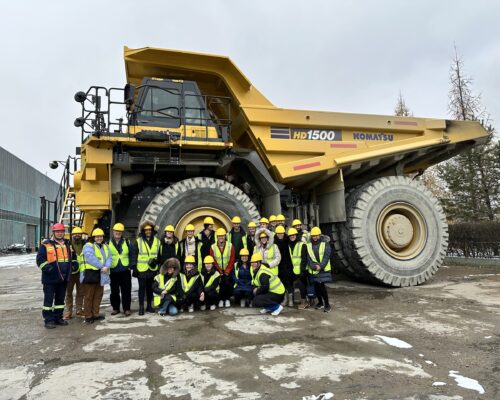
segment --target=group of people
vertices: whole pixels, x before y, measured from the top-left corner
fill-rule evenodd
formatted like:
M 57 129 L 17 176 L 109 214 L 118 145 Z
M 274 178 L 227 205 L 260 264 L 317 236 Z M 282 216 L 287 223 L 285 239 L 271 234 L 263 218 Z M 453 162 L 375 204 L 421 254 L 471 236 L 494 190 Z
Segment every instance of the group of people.
M 294 220 L 290 228 L 285 228 L 285 216 L 280 215 L 261 219 L 258 224 L 250 221 L 245 232 L 238 216 L 232 217 L 232 229 L 228 232 L 223 228 L 214 229 L 213 217 L 205 217 L 202 231 L 195 235 L 195 226 L 189 223 L 184 229 L 185 237 L 181 241 L 176 237 L 174 225 L 167 225 L 160 236 L 151 223 L 144 223 L 136 240 L 124 238 L 124 224 L 115 223 L 110 239 L 106 244 L 104 232 L 100 227 L 95 227 L 86 241 L 81 228 L 75 227 L 71 233 L 71 240 L 65 239 L 65 228 L 63 224 L 54 224 L 52 228 L 53 236 L 42 243 L 37 256 L 37 263 L 42 272 L 44 296 L 43 315 L 45 326 L 49 329 L 68 324 L 68 320 L 75 316 L 84 318 L 84 323 L 89 324 L 106 318 L 99 312 L 105 285 L 110 284 L 110 301 L 114 316 L 122 311 L 126 317 L 131 315 L 132 276 L 138 279 L 139 315 L 157 312 L 161 315 L 175 315 L 182 311 L 192 312 L 196 309 L 207 310 L 231 306 L 231 300 L 243 307 L 262 307 L 261 312 L 279 315 L 285 305 L 292 307 L 300 301 L 298 309 L 314 308 L 330 313 L 331 308 L 325 283 L 331 281 L 331 248 L 318 227 L 313 227 L 310 232 L 303 230 L 301 220 Z

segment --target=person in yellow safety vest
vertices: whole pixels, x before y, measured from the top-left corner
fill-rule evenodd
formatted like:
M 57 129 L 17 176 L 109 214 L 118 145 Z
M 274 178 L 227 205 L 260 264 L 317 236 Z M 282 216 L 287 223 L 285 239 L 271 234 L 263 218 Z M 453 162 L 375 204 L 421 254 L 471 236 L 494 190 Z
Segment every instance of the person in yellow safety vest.
M 85 269 L 83 273 L 82 280 L 85 295 L 84 300 L 84 312 L 85 318 L 84 322 L 88 324 L 105 319 L 104 315 L 100 315 L 99 311 L 104 291 L 104 286 L 109 283 L 109 275 L 112 262 L 112 255 L 108 245 L 104 241 L 104 231 L 99 228 L 94 228 L 88 243 L 84 245 L 83 250 Z
M 298 309 L 305 309 L 309 308 L 310 304 L 307 297 L 308 273 L 306 269 L 307 265 L 307 245 L 301 241 L 298 240 L 298 231 L 294 228 L 288 228 L 288 239 L 289 252 L 292 264 L 294 279 L 294 288 L 299 290 L 301 299 Z
M 200 248 L 201 259 L 197 263 L 199 268 L 201 268 L 201 262 L 206 256 L 210 254 L 210 249 L 211 245 L 215 243 L 214 221 L 212 217 L 208 216 L 204 218 L 203 229 L 199 234 L 198 232 L 197 238 L 200 243 L 201 249 Z
M 251 286 L 252 279 L 249 258 L 250 253 L 247 249 L 243 248 L 239 254 L 239 260 L 235 264 L 233 271 L 232 277 L 234 282 L 234 295 L 236 303 L 240 302 L 240 307 L 244 307 L 249 306 L 251 301 L 252 295 L 252 284 Z
M 276 225 L 275 232 L 274 241 L 280 252 L 281 258 L 278 268 L 278 276 L 285 287 L 286 291 L 283 305 L 286 305 L 290 307 L 294 307 L 293 298 L 293 284 L 294 280 L 292 263 L 288 246 L 288 238 L 286 235 L 284 225 Z
M 226 231 L 222 227 L 216 230 L 216 243 L 211 246 L 210 255 L 215 259 L 215 267 L 220 275 L 220 292 L 219 308 L 224 307 L 230 307 L 230 298 L 232 294 L 233 284 L 231 276 L 235 260 L 235 251 L 233 245 L 226 240 Z
M 159 260 L 160 266 L 168 259 L 173 257 L 180 260 L 180 256 L 181 248 L 180 243 L 175 235 L 175 229 L 173 225 L 167 225 L 164 230 L 164 235 L 160 239 L 161 244 L 159 254 Z
M 274 215 L 270 215 L 269 220 L 269 225 L 266 227 L 272 232 L 274 232 L 276 225 L 276 216 Z
M 204 301 L 204 287 L 202 278 L 195 263 L 195 260 L 193 256 L 188 256 L 185 258 L 184 271 L 179 274 L 179 278 L 183 295 L 177 300 L 181 306 L 181 310 L 187 309 L 189 313 L 193 313 L 195 305 L 198 308 Z
M 280 214 L 276 216 L 276 228 L 277 226 L 281 226 L 285 227 L 285 216 L 282 214 Z
M 331 246 L 321 236 L 321 231 L 319 227 L 313 227 L 311 230 L 311 242 L 307 244 L 308 254 L 308 270 L 314 283 L 316 295 L 318 299 L 318 303 L 315 308 L 318 309 L 324 309 L 324 312 L 331 312 L 331 307 L 329 303 L 328 293 L 325 284 L 332 281 L 330 256 L 331 254 Z
M 84 296 L 83 289 L 80 282 L 80 268 L 84 267 L 83 265 L 83 247 L 85 243 L 82 238 L 83 232 L 80 227 L 73 227 L 71 234 L 72 264 L 71 274 L 69 277 L 67 287 L 66 289 L 65 304 L 63 315 L 63 320 L 70 320 L 73 316 L 73 306 L 76 305 L 76 316 L 83 318 L 83 300 Z M 73 292 L 76 286 L 76 297 L 74 302 Z
M 69 325 L 63 318 L 64 303 L 67 283 L 71 270 L 72 264 L 74 260 L 69 241 L 64 238 L 65 232 L 65 226 L 61 223 L 57 223 L 52 226 L 52 230 L 53 236 L 49 239 L 43 241 L 40 247 L 37 255 L 36 262 L 41 271 L 41 278 L 43 286 L 44 298 L 42 310 L 42 314 L 46 328 L 51 329 L 56 328 L 56 325 Z
M 110 275 L 110 303 L 113 309 L 111 316 L 120 313 L 120 302 L 125 316 L 131 316 L 131 294 L 132 286 L 131 277 L 130 248 L 131 248 L 129 240 L 123 237 L 123 233 L 126 227 L 121 223 L 115 223 L 112 230 L 112 235 L 109 246 L 112 256 L 112 261 Z
M 180 263 L 178 259 L 174 258 L 170 258 L 163 263 L 158 274 L 154 278 L 152 287 L 154 298 L 154 306 L 159 309 L 158 314 L 162 316 L 168 315 L 173 316 L 178 314 L 177 301 L 179 295 L 182 295 L 182 290 L 180 287 L 180 281 L 178 277 L 180 268 Z
M 291 226 L 297 230 L 297 241 L 302 241 L 302 242 L 307 244 L 310 240 L 309 233 L 305 230 L 303 229 L 303 225 L 301 221 L 298 219 L 294 219 Z
M 144 223 L 141 227 L 139 236 L 137 240 L 137 275 L 139 286 L 138 296 L 139 298 L 139 315 L 144 315 L 144 301 L 146 297 L 146 310 L 149 314 L 155 312 L 152 306 L 153 296 L 152 286 L 154 277 L 158 274 L 158 260 L 160 245 L 160 241 L 156 236 L 156 232 L 151 223 Z
M 269 224 L 269 220 L 267 218 L 263 217 L 259 220 L 259 228 L 264 229 L 268 229 Z
M 241 249 L 248 248 L 246 232 L 241 228 L 241 220 L 239 216 L 232 217 L 232 227 L 231 231 L 227 234 L 227 241 L 231 243 L 234 247 L 235 255 L 239 254 Z
M 262 255 L 265 264 L 267 264 L 274 274 L 278 275 L 278 267 L 281 260 L 281 256 L 280 252 L 278 248 L 274 243 L 274 235 L 268 229 L 264 229 L 260 228 L 256 232 L 255 238 L 256 246 L 254 250 L 254 254 L 259 253 Z
M 255 246 L 255 235 L 257 226 L 255 222 L 251 221 L 252 222 L 249 222 L 247 227 L 246 242 L 246 247 L 248 250 L 250 255 L 253 254 Z
M 212 256 L 209 255 L 204 258 L 203 263 L 203 267 L 201 273 L 202 278 L 204 285 L 203 297 L 202 304 L 200 310 L 205 311 L 208 307 L 211 311 L 216 309 L 216 305 L 219 300 L 219 291 L 220 275 L 214 266 L 215 261 Z
M 179 246 L 179 259 L 182 266 L 185 262 L 185 257 L 189 255 L 193 256 L 196 261 L 196 265 L 200 265 L 198 264 L 201 263 L 201 259 L 202 243 L 195 234 L 195 228 L 193 224 L 188 224 L 185 228 L 186 237 L 180 241 Z
M 264 265 L 262 263 L 263 260 L 261 254 L 257 253 L 251 257 L 253 296 L 254 294 L 253 303 L 254 307 L 263 307 L 260 312 L 263 313 L 270 313 L 275 316 L 279 315 L 283 308 L 281 304 L 284 298 L 285 288 L 277 275 Z

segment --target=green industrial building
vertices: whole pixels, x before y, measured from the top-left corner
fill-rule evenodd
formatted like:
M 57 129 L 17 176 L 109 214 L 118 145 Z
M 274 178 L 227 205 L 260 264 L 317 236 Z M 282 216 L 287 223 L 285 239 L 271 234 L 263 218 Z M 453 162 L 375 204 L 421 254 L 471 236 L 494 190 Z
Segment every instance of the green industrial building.
M 38 246 L 38 241 L 40 225 L 40 197 L 44 196 L 51 201 L 55 199 L 60 185 L 54 181 L 1 147 L 0 148 L 0 249 L 4 249 L 15 243 L 25 244 L 29 248 L 34 248 Z

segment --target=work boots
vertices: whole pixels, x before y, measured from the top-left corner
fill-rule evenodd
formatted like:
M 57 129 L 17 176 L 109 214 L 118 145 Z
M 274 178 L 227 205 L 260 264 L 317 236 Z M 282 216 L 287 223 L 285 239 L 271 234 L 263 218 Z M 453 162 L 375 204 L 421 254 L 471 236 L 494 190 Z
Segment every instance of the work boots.
M 288 306 L 290 307 L 294 307 L 294 302 L 293 295 L 294 294 L 290 293 L 288 295 Z
M 310 305 L 308 300 L 306 299 L 301 299 L 301 301 L 298 307 L 299 310 L 303 310 L 309 308 Z
M 150 301 L 149 303 L 148 301 L 147 305 L 146 312 L 151 313 L 155 313 L 155 311 L 152 306 Z
M 142 304 L 139 305 L 139 310 L 138 315 L 143 316 L 144 314 L 144 305 Z

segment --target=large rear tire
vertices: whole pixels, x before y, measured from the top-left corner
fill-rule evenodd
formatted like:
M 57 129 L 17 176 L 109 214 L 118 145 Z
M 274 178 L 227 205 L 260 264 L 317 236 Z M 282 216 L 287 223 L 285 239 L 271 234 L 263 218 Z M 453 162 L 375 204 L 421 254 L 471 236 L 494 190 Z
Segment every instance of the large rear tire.
M 192 222 L 199 231 L 201 227 L 203 218 L 210 215 L 214 218 L 216 227 L 222 226 L 230 229 L 230 219 L 234 216 L 240 216 L 243 228 L 251 221 L 258 221 L 260 215 L 255 205 L 245 193 L 229 182 L 219 179 L 204 177 L 199 177 L 182 180 L 172 185 L 157 194 L 146 209 L 141 219 L 141 226 L 145 221 L 155 223 L 161 231 L 169 224 L 176 226 L 176 236 L 181 237 L 187 224 Z
M 351 269 L 362 278 L 368 277 L 377 282 L 394 287 L 412 286 L 424 283 L 431 278 L 442 264 L 448 243 L 448 229 L 444 212 L 437 199 L 421 184 L 407 177 L 398 176 L 381 178 L 368 182 L 353 192 L 346 203 L 347 213 L 347 221 L 340 229 L 341 248 Z

